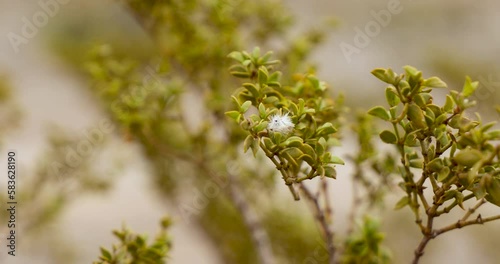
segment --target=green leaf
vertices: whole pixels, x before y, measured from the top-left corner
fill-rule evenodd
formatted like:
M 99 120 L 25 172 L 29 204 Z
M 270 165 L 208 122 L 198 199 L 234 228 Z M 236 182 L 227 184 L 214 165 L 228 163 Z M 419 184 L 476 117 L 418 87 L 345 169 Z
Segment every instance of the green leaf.
M 420 107 L 413 103 L 412 102 L 409 106 L 408 111 L 408 117 L 412 123 L 413 124 L 414 124 L 416 128 L 425 128 L 426 126 L 426 124 L 424 120 L 424 115 Z
M 442 160 L 439 158 L 435 158 L 427 164 L 427 168 L 433 172 L 437 172 L 441 170 L 442 169 L 444 165 Z
M 394 84 L 395 80 L 395 76 L 394 72 L 390 69 L 386 69 L 378 68 L 371 71 L 371 72 L 375 77 L 384 82 L 390 84 Z
M 242 53 L 238 51 L 234 51 L 229 54 L 228 53 L 228 57 L 233 59 L 239 62 L 243 62 L 245 59 Z
M 438 175 L 437 180 L 440 182 L 444 182 L 448 177 L 450 173 L 450 168 L 445 166 L 446 167 L 444 167 L 439 171 L 437 177 Z
M 260 54 L 260 49 L 259 47 L 255 47 L 252 52 L 252 57 L 257 60 L 260 56 L 261 52 Z
M 332 155 L 330 161 L 330 163 L 335 164 L 345 165 L 345 162 L 339 157 Z
M 446 112 L 451 112 L 453 110 L 454 104 L 452 97 L 450 95 L 446 95 L 446 101 L 444 107 L 443 105 L 443 110 Z
M 251 76 L 250 73 L 246 72 L 231 71 L 230 74 L 238 78 L 249 78 Z
M 265 64 L 271 57 L 273 54 L 273 52 L 271 51 L 267 51 L 269 52 L 266 52 L 263 56 L 259 58 L 258 63 L 261 65 Z
M 279 82 L 281 78 L 282 73 L 278 71 L 277 71 L 275 72 L 274 72 L 269 76 L 268 81 L 271 82 L 275 82 L 279 83 Z
M 422 74 L 421 73 L 421 72 L 415 68 L 411 66 L 407 65 L 403 67 L 403 68 L 408 76 L 416 77 Z
M 261 140 L 263 140 L 264 146 L 265 146 L 267 150 L 272 151 L 274 151 L 276 147 L 276 143 L 275 145 L 270 138 L 266 137 L 265 137 Z
M 395 88 L 391 87 L 387 87 L 385 91 L 386 100 L 391 107 L 398 105 L 400 103 L 400 99 Z
M 110 261 L 112 260 L 112 256 L 110 252 L 106 249 L 102 247 L 100 247 L 101 255 L 102 255 L 101 259 L 106 261 Z
M 239 120 L 241 116 L 240 112 L 238 111 L 229 111 L 224 114 L 237 122 L 239 122 Z
M 255 98 L 259 98 L 260 95 L 258 87 L 255 84 L 251 83 L 243 83 L 243 87 L 249 91 L 252 95 Z
M 464 97 L 468 97 L 474 93 L 474 92 L 478 87 L 479 83 L 478 81 L 472 82 L 469 76 L 466 76 L 466 79 L 463 87 L 462 94 Z
M 298 158 L 301 160 L 303 160 L 309 164 L 310 166 L 314 166 L 316 162 L 315 161 L 310 155 L 306 154 L 303 155 Z
M 258 125 L 254 127 L 254 131 L 257 133 L 258 133 L 262 131 L 267 128 L 268 124 L 268 122 L 266 121 L 261 121 Z
M 482 159 L 483 155 L 480 151 L 475 149 L 468 148 L 461 151 L 454 155 L 453 159 L 457 164 L 462 165 L 469 167 L 471 167 L 475 164 Z
M 486 199 L 493 204 L 500 206 L 500 180 L 497 178 L 492 177 L 489 174 L 483 177 L 485 178 L 483 179 L 486 192 L 487 192 Z
M 413 99 L 416 104 L 420 107 L 422 108 L 426 107 L 427 104 L 432 100 L 432 96 L 428 93 L 421 93 L 416 95 L 415 95 Z
M 415 160 L 410 160 L 409 163 L 410 167 L 415 168 L 417 168 L 422 169 L 423 167 L 423 159 L 413 159 Z
M 260 103 L 258 107 L 260 118 L 264 119 L 267 118 L 266 108 L 265 107 L 263 103 Z
M 251 135 L 248 135 L 244 141 L 243 147 L 244 153 L 246 153 L 253 143 L 254 139 L 255 138 Z
M 240 113 L 245 113 L 249 108 L 252 104 L 251 101 L 246 101 L 241 105 L 240 109 Z
M 318 128 L 316 133 L 317 133 L 318 136 L 324 136 L 332 134 L 338 131 L 337 130 L 329 121 Z
M 304 153 L 311 156 L 313 158 L 311 159 L 316 159 L 316 153 L 314 149 L 308 144 L 303 144 L 300 148 Z
M 268 72 L 267 68 L 263 66 L 260 66 L 258 72 L 258 83 L 262 85 L 267 84 L 268 80 L 269 73 Z
M 374 107 L 368 111 L 368 114 L 378 117 L 386 121 L 388 121 L 390 120 L 390 116 L 387 110 L 381 106 L 377 106 L 375 107 Z
M 303 139 L 297 136 L 292 136 L 290 137 L 282 143 L 283 146 L 288 147 L 295 147 L 299 148 L 302 147 L 303 143 Z
M 337 175 L 335 168 L 334 168 L 330 166 L 323 166 L 323 167 L 325 170 L 325 176 L 331 178 L 336 179 L 336 175 Z
M 431 78 L 424 80 L 425 81 L 421 84 L 424 86 L 434 88 L 446 88 L 447 86 L 448 85 L 439 78 L 437 77 L 431 77 Z
M 382 141 L 388 144 L 395 144 L 397 143 L 397 139 L 396 135 L 392 132 L 387 130 L 385 130 L 381 132 L 380 135 L 379 135 Z
M 404 207 L 409 204 L 409 200 L 407 196 L 406 196 L 402 198 L 396 203 L 394 210 L 398 210 Z

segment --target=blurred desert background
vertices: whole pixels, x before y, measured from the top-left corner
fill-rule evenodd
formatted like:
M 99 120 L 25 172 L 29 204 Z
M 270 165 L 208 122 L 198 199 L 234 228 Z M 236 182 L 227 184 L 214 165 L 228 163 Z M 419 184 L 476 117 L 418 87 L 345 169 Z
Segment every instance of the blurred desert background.
M 340 47 L 341 43 L 353 43 L 357 27 L 362 28 L 373 19 L 370 12 L 385 9 L 388 1 L 328 1 L 324 0 L 306 1 L 284 1 L 296 20 L 295 32 L 316 26 L 329 17 L 334 18 L 336 24 L 325 42 L 313 54 L 312 61 L 317 63 L 319 77 L 329 83 L 335 91 L 344 93 L 351 113 L 360 108 L 365 110 L 383 102 L 382 84 L 369 74 L 372 69 L 378 67 L 390 67 L 400 72 L 403 65 L 413 65 L 429 76 L 439 76 L 453 89 L 460 89 L 466 74 L 480 81 L 489 80 L 489 88 L 482 85 L 481 97 L 475 110 L 480 112 L 485 120 L 499 119 L 494 115 L 492 106 L 500 103 L 500 3 L 492 0 L 480 1 L 420 1 L 400 0 L 402 12 L 392 15 L 390 23 L 384 27 L 359 54 L 353 54 L 348 62 Z M 86 87 L 88 83 L 56 54 L 50 44 L 55 31 L 69 21 L 87 21 L 89 27 L 105 27 L 109 24 L 122 25 L 112 33 L 125 39 L 130 32 L 141 32 L 133 19 L 115 1 L 95 1 L 69 0 L 27 44 L 22 44 L 16 53 L 6 36 L 11 32 L 20 32 L 23 25 L 22 17 L 30 17 L 41 8 L 36 1 L 16 1 L 0 0 L 0 73 L 7 76 L 13 91 L 13 100 L 21 111 L 19 123 L 8 129 L 2 128 L 1 159 L 4 166 L 7 150 L 15 149 L 18 155 L 19 176 L 18 189 L 22 189 L 31 184 L 23 178 L 34 172 L 37 162 L 47 146 L 47 133 L 55 126 L 81 136 L 85 130 L 96 126 L 107 118 Z M 88 162 L 103 176 L 114 180 L 110 189 L 102 192 L 78 194 L 68 205 L 62 214 L 32 236 L 19 235 L 18 256 L 10 257 L 5 254 L 5 246 L 0 247 L 0 263 L 57 263 L 61 257 L 69 256 L 75 264 L 91 263 L 99 255 L 99 246 L 108 246 L 115 242 L 110 231 L 125 225 L 138 232 L 152 234 L 158 229 L 158 219 L 167 214 L 172 217 L 174 224 L 171 230 L 173 245 L 170 262 L 174 264 L 193 263 L 213 264 L 222 263 L 213 245 L 198 227 L 184 221 L 178 211 L 178 206 L 162 199 L 151 187 L 154 183 L 150 179 L 151 167 L 140 153 L 139 145 L 124 141 L 120 134 L 112 132 L 106 138 L 97 155 L 90 155 Z M 495 222 L 484 226 L 473 226 L 433 240 L 422 263 L 497 263 L 500 256 L 497 246 L 500 235 L 500 224 Z M 389 196 L 388 212 L 382 219 L 383 230 L 390 230 L 386 235 L 387 244 L 392 250 L 394 263 L 408 263 L 421 236 L 414 224 L 409 210 L 391 211 L 398 195 Z M 349 189 L 349 173 L 352 168 L 348 166 L 338 166 L 338 178 L 331 186 L 336 220 L 340 229 L 347 227 L 347 213 L 352 200 L 344 198 Z M 353 138 L 346 133 L 346 140 L 338 155 L 342 157 L 352 152 L 355 147 Z M 0 179 L 0 194 L 5 195 L 6 176 L 2 171 Z M 6 240 L 5 234 L 0 234 L 2 246 Z M 19 221 L 27 221 L 20 214 Z M 91 23 L 95 18 L 101 23 Z M 499 210 L 490 206 L 491 211 Z M 143 43 L 146 50 L 149 44 Z

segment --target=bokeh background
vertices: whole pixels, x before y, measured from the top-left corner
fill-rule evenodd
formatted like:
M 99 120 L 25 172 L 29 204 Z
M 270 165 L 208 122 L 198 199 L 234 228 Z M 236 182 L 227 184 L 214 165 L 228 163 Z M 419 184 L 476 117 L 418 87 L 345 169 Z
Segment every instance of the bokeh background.
M 324 0 L 306 1 L 293 0 L 284 2 L 296 20 L 292 35 L 333 20 L 335 25 L 325 42 L 313 53 L 311 62 L 316 63 L 319 77 L 329 83 L 336 92 L 343 92 L 351 112 L 384 103 L 383 85 L 368 73 L 375 67 L 390 67 L 400 72 L 403 65 L 411 65 L 423 71 L 425 76 L 440 76 L 451 89 L 461 89 L 466 74 L 482 82 L 477 95 L 478 105 L 472 110 L 480 112 L 484 120 L 496 120 L 492 107 L 500 102 L 500 3 L 492 0 L 480 1 L 420 1 L 400 0 L 401 12 L 391 16 L 390 24 L 381 28 L 380 33 L 370 39 L 369 45 L 347 59 L 340 48 L 341 42 L 353 45 L 357 27 L 363 29 L 373 18 L 370 12 L 386 9 L 388 1 L 328 1 Z M 25 179 L 34 173 L 41 156 L 45 155 L 50 135 L 62 133 L 82 135 L 83 131 L 107 119 L 104 112 L 86 87 L 89 83 L 61 57 L 57 43 L 66 41 L 74 45 L 75 53 L 80 52 L 79 44 L 92 39 L 107 38 L 122 41 L 132 49 L 147 52 L 151 45 L 146 36 L 128 13 L 114 1 L 95 1 L 69 0 L 43 28 L 16 52 L 6 36 L 11 32 L 19 33 L 23 25 L 22 17 L 30 17 L 41 9 L 37 1 L 18 1 L 0 0 L 0 73 L 13 89 L 13 103 L 2 109 L 2 118 L 7 121 L 2 129 L 1 160 L 4 165 L 6 151 L 11 148 L 18 151 L 20 179 L 17 188 L 38 189 Z M 159 218 L 168 213 L 174 220 L 171 236 L 174 243 L 170 263 L 221 263 L 215 247 L 198 227 L 183 221 L 175 204 L 171 204 L 152 190 L 151 167 L 136 144 L 124 141 L 118 133 L 110 133 L 86 163 L 94 173 L 113 181 L 112 186 L 104 191 L 76 193 L 63 213 L 32 235 L 19 234 L 18 257 L 6 257 L 4 246 L 0 252 L 0 263 L 56 263 L 67 256 L 71 263 L 91 263 L 99 255 L 99 245 L 108 246 L 115 242 L 110 231 L 124 224 L 138 232 L 152 234 L 157 230 Z M 475 226 L 451 233 L 432 241 L 422 263 L 496 263 L 500 255 L 497 249 L 500 226 L 497 222 L 484 226 Z M 387 213 L 381 217 L 387 244 L 392 250 L 395 263 L 408 263 L 420 238 L 409 211 L 391 211 L 398 195 L 388 197 Z M 350 183 L 349 174 L 352 168 L 348 165 L 339 168 L 338 178 L 332 186 L 332 197 L 338 229 L 342 230 L 349 224 L 346 215 L 351 203 L 348 193 Z M 355 151 L 354 139 L 347 134 L 339 155 L 344 156 Z M 75 24 L 89 30 L 64 35 L 65 26 Z M 18 217 L 22 224 L 28 225 L 29 217 L 29 213 Z M 5 176 L 0 177 L 0 193 L 4 196 Z M 69 186 L 56 190 L 74 192 Z M 1 241 L 5 241 L 5 233 L 1 233 Z M 499 208 L 488 208 L 492 213 Z

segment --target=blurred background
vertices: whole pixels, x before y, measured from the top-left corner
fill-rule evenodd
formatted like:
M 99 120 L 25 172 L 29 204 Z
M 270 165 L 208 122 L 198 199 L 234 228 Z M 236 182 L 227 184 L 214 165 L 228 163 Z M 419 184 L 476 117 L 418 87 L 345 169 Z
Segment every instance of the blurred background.
M 158 184 L 152 176 L 155 170 L 140 144 L 127 138 L 127 133 L 109 119 L 102 104 L 97 100 L 87 77 L 74 66 L 88 43 L 111 41 L 118 44 L 123 51 L 133 53 L 138 57 L 151 55 L 152 42 L 131 14 L 116 1 L 67 0 L 29 37 L 13 40 L 12 33 L 21 35 L 27 19 L 31 20 L 42 9 L 39 1 L 16 1 L 0 0 L 0 74 L 3 84 L 11 88 L 10 100 L 2 105 L 1 154 L 2 165 L 8 149 L 17 150 L 19 167 L 18 190 L 27 193 L 25 199 L 39 202 L 18 205 L 23 210 L 18 217 L 22 227 L 18 240 L 18 257 L 9 257 L 0 249 L 0 263 L 92 263 L 99 254 L 99 246 L 109 246 L 116 242 L 110 231 L 124 225 L 139 233 L 154 234 L 158 229 L 158 219 L 168 214 L 175 222 L 170 232 L 173 244 L 169 263 L 224 263 L 217 245 L 200 226 L 184 219 L 178 203 L 168 199 L 153 187 Z M 295 21 L 287 36 L 299 36 L 305 31 L 330 25 L 323 41 L 307 60 L 316 67 L 319 78 L 329 83 L 335 93 L 344 93 L 350 113 L 384 103 L 383 85 L 369 73 L 374 67 L 389 67 L 400 73 L 403 65 L 411 65 L 423 71 L 425 76 L 440 76 L 451 89 L 460 90 L 466 75 L 481 82 L 475 99 L 479 102 L 474 109 L 487 121 L 498 119 L 493 106 L 500 103 L 500 14 L 500 4 L 496 1 L 362 1 L 293 0 L 282 3 Z M 495 263 L 500 256 L 496 245 L 500 232 L 499 223 L 491 223 L 486 226 L 474 226 L 448 234 L 430 242 L 422 263 Z M 409 210 L 392 211 L 399 194 L 388 194 L 386 210 L 380 217 L 387 245 L 392 251 L 394 263 L 409 263 L 420 237 Z M 97 129 L 104 136 L 92 145 L 88 155 L 70 173 L 90 176 L 89 181 L 59 179 L 44 187 L 43 180 L 32 182 L 42 165 L 69 151 L 68 144 L 77 143 Z M 352 201 L 349 197 L 351 166 L 339 166 L 337 180 L 331 184 L 336 228 L 341 232 L 349 225 L 347 215 Z M 357 34 L 375 19 L 373 14 L 387 9 L 389 2 L 399 2 L 398 14 L 392 13 L 386 26 L 382 25 L 364 48 L 355 46 Z M 343 158 L 356 151 L 355 138 L 346 133 L 343 145 L 336 153 Z M 305 206 L 293 204 L 283 185 L 278 184 L 284 207 L 290 206 L 309 214 Z M 197 113 L 195 94 L 183 97 L 187 111 Z M 195 114 L 189 116 L 191 129 L 197 130 L 203 120 Z M 341 48 L 347 44 L 355 47 L 357 52 L 346 54 Z M 181 194 L 187 202 L 196 194 L 187 189 Z M 5 195 L 6 176 L 0 178 L 0 194 Z M 1 242 L 5 242 L 5 227 L 3 223 L 0 227 Z M 64 202 L 57 196 L 53 192 L 64 193 Z M 260 43 L 247 43 L 248 49 Z M 487 208 L 491 213 L 499 208 Z

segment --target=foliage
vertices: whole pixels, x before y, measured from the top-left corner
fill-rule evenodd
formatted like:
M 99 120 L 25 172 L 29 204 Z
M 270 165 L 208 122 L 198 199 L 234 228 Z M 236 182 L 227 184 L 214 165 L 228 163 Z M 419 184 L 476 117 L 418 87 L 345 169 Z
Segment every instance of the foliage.
M 95 261 L 94 264 L 144 264 L 167 263 L 168 252 L 170 251 L 171 247 L 170 239 L 167 234 L 167 230 L 171 224 L 168 218 L 161 221 L 161 229 L 156 238 L 153 244 L 149 245 L 147 243 L 147 237 L 143 235 L 138 235 L 123 227 L 121 231 L 113 231 L 113 233 L 120 241 L 118 245 L 113 245 L 111 250 L 106 249 L 101 247 L 101 255 L 98 261 Z
M 348 264 L 365 263 L 369 264 L 390 263 L 390 256 L 386 248 L 381 248 L 380 244 L 384 237 L 383 233 L 379 232 L 379 223 L 373 219 L 365 218 L 363 224 L 359 233 L 347 238 L 346 241 L 344 257 L 341 262 Z
M 432 88 L 446 88 L 446 84 L 437 77 L 423 78 L 421 72 L 410 66 L 404 67 L 405 73 L 398 75 L 390 69 L 375 69 L 371 74 L 389 85 L 385 90 L 388 106 L 375 106 L 366 113 L 358 114 L 351 128 L 357 134 L 358 152 L 343 159 L 334 153 L 342 140 L 340 131 L 345 126 L 347 113 L 342 95 L 333 95 L 328 85 L 315 77 L 315 69 L 307 61 L 311 51 L 324 39 L 324 29 L 301 32 L 296 39 L 289 36 L 293 20 L 280 1 L 180 0 L 156 1 L 120 0 L 124 11 L 132 15 L 152 45 L 141 43 L 143 36 L 134 31 L 128 36 L 100 40 L 106 44 L 88 45 L 92 33 L 85 23 L 72 23 L 57 36 L 54 48 L 81 73 L 88 78 L 90 90 L 99 102 L 125 142 L 138 144 L 151 165 L 156 191 L 176 206 L 186 223 L 200 227 L 215 245 L 224 263 L 302 263 L 313 259 L 317 263 L 390 263 L 390 255 L 383 245 L 383 235 L 376 220 L 367 216 L 384 208 L 386 192 L 393 191 L 395 177 L 404 193 L 395 209 L 410 208 L 424 237 L 415 252 L 415 264 L 419 261 L 428 242 L 440 234 L 466 226 L 497 220 L 500 216 L 470 218 L 485 202 L 500 206 L 499 148 L 495 141 L 500 139 L 500 131 L 465 112 L 474 105 L 471 97 L 479 84 L 467 78 L 462 91 L 450 91 L 442 105 L 436 104 Z M 165 263 L 170 246 L 165 223 L 159 237 L 151 246 L 146 243 L 146 238 L 124 229 L 115 233 L 121 242 L 110 250 L 102 249 L 99 263 Z M 335 168 L 345 161 L 353 164 L 353 203 L 349 219 L 351 223 L 344 237 L 333 228 L 334 220 L 328 185 L 339 176 Z M 34 181 L 36 188 L 52 185 L 56 192 L 33 216 L 41 223 L 56 216 L 74 193 L 60 191 L 66 185 L 49 177 L 55 174 L 44 167 Z M 91 177 L 71 177 L 80 192 L 90 190 L 106 190 L 110 183 Z M 443 227 L 435 227 L 435 219 L 465 206 L 474 199 L 478 202 L 457 221 Z M 64 160 L 64 147 L 79 140 L 53 140 L 49 161 Z M 288 188 L 295 200 L 304 199 L 313 217 L 303 214 L 299 203 L 287 204 L 278 197 L 279 191 Z M 378 151 L 377 133 L 382 142 L 395 146 L 395 153 Z M 392 128 L 379 131 L 371 117 L 382 119 Z M 39 191 L 31 189 L 25 199 L 36 204 Z M 255 45 L 277 52 L 241 51 Z M 316 256 L 318 247 L 326 251 L 326 259 Z M 86 32 L 73 39 L 75 32 Z M 278 174 L 284 182 L 276 184 Z M 0 100 L 5 95 L 0 87 Z M 87 169 L 85 161 L 79 169 Z
M 300 199 L 292 185 L 319 176 L 333 178 L 337 176 L 333 165 L 345 163 L 338 157 L 334 156 L 326 150 L 333 146 L 338 144 L 338 137 L 333 136 L 337 130 L 340 123 L 339 116 L 343 110 L 341 97 L 336 102 L 326 97 L 326 84 L 321 82 L 312 74 L 296 75 L 294 82 L 288 86 L 281 85 L 280 80 L 281 72 L 272 70 L 272 65 L 277 64 L 277 60 L 270 60 L 272 53 L 268 52 L 261 57 L 260 49 L 256 48 L 251 54 L 244 52 L 232 52 L 229 56 L 240 63 L 230 67 L 230 71 L 233 76 L 250 80 L 246 82 L 235 93 L 233 100 L 237 106 L 237 110 L 229 111 L 225 114 L 235 120 L 245 130 L 249 132 L 244 143 L 244 152 L 251 148 L 255 156 L 260 147 L 280 172 L 286 185 L 290 186 L 295 199 Z M 284 131 L 274 131 L 268 127 L 280 122 L 275 116 L 290 116 L 292 124 L 291 133 Z M 254 106 L 255 114 L 247 114 L 251 106 Z M 305 169 L 303 164 L 307 164 L 309 168 Z
M 497 219 L 500 217 L 484 218 L 479 214 L 475 220 L 467 220 L 485 201 L 500 206 L 499 160 L 500 156 L 500 146 L 494 144 L 500 137 L 500 130 L 492 130 L 494 123 L 482 124 L 479 116 L 475 119 L 468 116 L 465 111 L 476 103 L 468 99 L 478 87 L 478 82 L 473 82 L 468 76 L 461 91 L 451 90 L 442 106 L 435 105 L 431 92 L 433 88 L 446 88 L 446 84 L 437 77 L 423 78 L 421 72 L 410 66 L 404 66 L 405 74 L 398 75 L 390 69 L 374 69 L 371 74 L 389 85 L 385 91 L 389 109 L 379 106 L 373 107 L 368 113 L 392 124 L 393 130 L 385 130 L 380 133 L 381 140 L 396 147 L 401 159 L 400 174 L 403 181 L 399 185 L 406 194 L 396 205 L 397 209 L 407 206 L 414 212 L 416 222 L 425 236 L 416 252 L 415 261 L 419 259 L 428 241 L 445 232 L 471 224 L 480 224 Z M 434 220 L 458 207 L 464 209 L 464 202 L 471 199 L 477 199 L 477 203 L 473 208 L 469 209 L 459 221 L 443 228 L 436 228 L 433 224 Z M 432 199 L 427 198 L 424 192 L 429 183 L 432 191 Z M 427 218 L 424 222 L 422 218 L 422 207 Z

